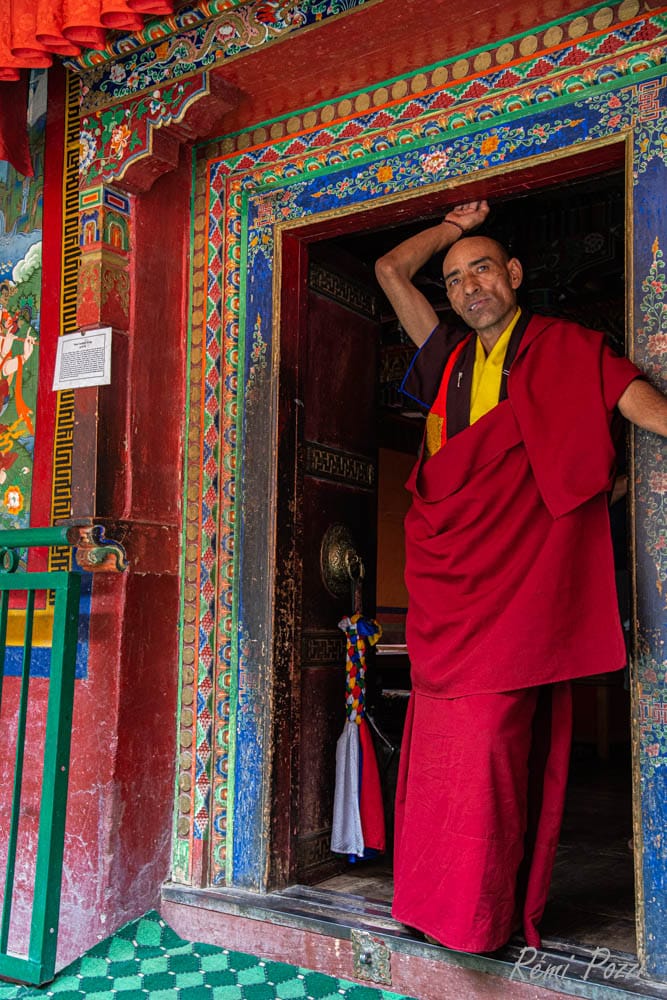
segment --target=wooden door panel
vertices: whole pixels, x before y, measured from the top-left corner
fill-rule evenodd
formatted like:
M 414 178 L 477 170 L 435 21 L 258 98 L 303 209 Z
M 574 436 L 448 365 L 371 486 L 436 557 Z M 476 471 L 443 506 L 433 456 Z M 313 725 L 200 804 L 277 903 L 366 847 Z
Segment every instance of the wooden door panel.
M 335 782 L 335 747 L 345 721 L 345 640 L 337 625 L 342 616 L 353 612 L 351 591 L 335 597 L 324 584 L 321 572 L 321 542 L 331 524 L 344 524 L 352 533 L 367 570 L 363 598 L 372 611 L 375 597 L 377 444 L 375 411 L 378 346 L 377 322 L 311 290 L 307 299 L 307 327 L 302 362 L 305 375 L 301 389 L 303 405 L 303 434 L 300 445 L 299 473 L 300 479 L 301 631 L 298 654 L 300 691 L 297 815 L 295 878 L 312 883 L 326 877 L 340 865 L 340 860 L 329 851 Z
M 341 643 L 328 643 L 325 635 L 319 637 L 317 642 L 310 641 L 311 650 L 325 658 L 336 648 L 338 655 L 335 662 L 304 665 L 302 669 L 301 726 L 300 738 L 301 760 L 299 791 L 299 813 L 301 820 L 298 855 L 299 867 L 299 881 L 311 882 L 322 878 L 339 867 L 339 862 L 330 852 L 331 820 L 333 809 L 336 743 L 344 724 L 345 714 L 340 678 L 345 676 L 340 661 Z
M 307 378 L 307 403 L 304 415 L 304 438 L 308 441 L 374 457 L 376 449 L 375 385 L 377 360 L 378 328 L 374 321 L 351 311 L 338 303 L 311 292 L 309 296 Z
M 364 562 L 367 573 L 364 583 L 364 597 L 369 610 L 373 602 L 376 552 L 376 490 L 345 487 L 333 481 L 304 476 L 303 491 L 303 582 L 302 615 L 304 630 L 335 628 L 342 615 L 353 613 L 351 590 L 341 597 L 334 596 L 326 587 L 322 579 L 320 553 L 323 536 L 331 524 L 341 523 L 349 527 L 357 545 L 357 549 Z

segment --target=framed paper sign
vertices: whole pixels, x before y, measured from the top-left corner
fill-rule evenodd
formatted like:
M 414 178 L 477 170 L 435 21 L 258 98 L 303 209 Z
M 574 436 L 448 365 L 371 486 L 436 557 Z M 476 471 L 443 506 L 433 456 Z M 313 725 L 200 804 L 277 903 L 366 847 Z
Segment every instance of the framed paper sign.
M 112 329 L 108 327 L 81 333 L 66 334 L 58 338 L 53 390 L 61 390 L 110 384 L 111 378 L 111 343 Z

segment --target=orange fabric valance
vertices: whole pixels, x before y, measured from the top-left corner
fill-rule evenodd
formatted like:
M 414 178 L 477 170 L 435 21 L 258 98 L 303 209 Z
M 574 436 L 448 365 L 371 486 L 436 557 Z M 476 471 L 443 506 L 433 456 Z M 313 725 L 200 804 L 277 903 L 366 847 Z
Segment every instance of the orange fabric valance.
M 131 32 L 141 29 L 146 18 L 173 14 L 174 0 L 0 0 L 0 80 L 18 80 L 20 68 L 42 68 L 51 65 L 54 55 L 77 56 L 83 48 L 101 48 L 105 45 L 107 31 L 111 29 Z

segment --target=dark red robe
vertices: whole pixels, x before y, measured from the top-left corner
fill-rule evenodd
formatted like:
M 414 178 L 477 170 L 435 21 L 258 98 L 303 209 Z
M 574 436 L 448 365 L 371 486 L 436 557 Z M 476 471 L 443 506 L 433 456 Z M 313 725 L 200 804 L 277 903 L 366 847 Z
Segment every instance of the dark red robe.
M 473 425 L 452 437 L 431 459 L 418 461 L 408 483 L 414 500 L 406 519 L 406 577 L 410 598 L 406 635 L 412 664 L 413 695 L 405 732 L 397 801 L 394 916 L 459 950 L 494 950 L 509 938 L 521 908 L 528 943 L 540 944 L 535 925 L 544 907 L 561 820 L 569 752 L 571 711 L 569 679 L 621 668 L 626 658 L 618 613 L 607 505 L 616 454 L 609 428 L 615 403 L 639 370 L 606 348 L 603 335 L 560 320 L 531 317 L 507 377 L 507 398 Z M 421 350 L 412 385 L 435 366 L 436 384 L 452 345 L 438 332 Z M 529 831 L 529 757 L 535 758 L 534 730 L 550 736 L 532 770 L 540 806 Z M 538 687 L 549 684 L 546 695 L 538 695 Z

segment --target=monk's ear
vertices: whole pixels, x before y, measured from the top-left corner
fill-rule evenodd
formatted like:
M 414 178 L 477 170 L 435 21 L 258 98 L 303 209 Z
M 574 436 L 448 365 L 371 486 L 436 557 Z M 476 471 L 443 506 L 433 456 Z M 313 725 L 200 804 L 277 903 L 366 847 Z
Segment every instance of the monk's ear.
M 507 263 L 507 268 L 512 288 L 516 289 L 520 286 L 523 279 L 523 269 L 520 261 L 516 258 L 511 258 Z

